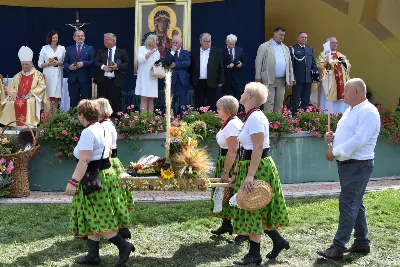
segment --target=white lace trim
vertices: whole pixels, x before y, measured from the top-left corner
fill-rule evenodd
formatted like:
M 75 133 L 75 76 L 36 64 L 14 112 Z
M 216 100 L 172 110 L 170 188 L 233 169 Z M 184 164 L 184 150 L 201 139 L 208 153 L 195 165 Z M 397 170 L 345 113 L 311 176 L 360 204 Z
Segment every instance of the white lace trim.
M 222 211 L 222 207 L 224 195 L 224 188 L 222 187 L 217 187 L 214 192 L 213 199 L 214 204 L 213 213 L 218 213 Z

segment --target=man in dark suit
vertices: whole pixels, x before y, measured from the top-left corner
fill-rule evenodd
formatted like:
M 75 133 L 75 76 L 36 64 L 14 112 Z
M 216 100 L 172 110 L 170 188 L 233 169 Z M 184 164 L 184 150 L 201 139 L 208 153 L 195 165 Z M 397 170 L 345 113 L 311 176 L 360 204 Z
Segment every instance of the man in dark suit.
M 191 79 L 191 84 L 194 88 L 195 98 L 195 106 L 199 108 L 204 105 L 204 99 L 207 98 L 207 104 L 211 110 L 216 111 L 217 91 L 217 87 L 221 87 L 224 82 L 224 70 L 222 56 L 221 52 L 217 49 L 211 46 L 211 35 L 207 33 L 200 34 L 200 40 L 201 48 L 192 52 L 191 69 L 190 67 Z
M 318 73 L 318 69 L 314 57 L 314 53 L 311 47 L 306 45 L 307 41 L 307 33 L 301 31 L 298 36 L 298 43 L 290 47 L 290 51 L 292 59 L 294 78 L 295 79 L 294 84 L 292 88 L 292 114 L 295 115 L 299 108 L 306 110 L 310 103 L 311 89 L 314 74 Z M 318 74 L 316 77 L 320 76 Z
M 75 31 L 73 38 L 77 44 L 67 47 L 65 56 L 64 61 L 64 67 L 68 73 L 68 87 L 70 99 L 70 107 L 72 108 L 76 106 L 81 99 L 92 99 L 91 78 L 91 68 L 93 64 L 95 54 L 94 47 L 84 44 L 85 36 L 84 32 L 81 30 L 77 30 L 79 31 Z
M 113 117 L 118 113 L 116 112 L 122 111 L 122 92 L 124 85 L 125 77 L 125 73 L 128 67 L 129 62 L 129 58 L 126 50 L 122 49 L 116 47 L 116 35 L 112 33 L 106 33 L 104 36 L 104 42 L 105 48 L 98 50 L 94 63 L 96 70 L 94 81 L 97 85 L 97 97 L 103 97 L 109 100 L 113 110 Z
M 187 107 L 187 101 L 188 91 L 190 84 L 190 76 L 188 70 L 190 66 L 191 62 L 191 55 L 189 51 L 181 49 L 182 47 L 182 38 L 179 36 L 174 36 L 172 39 L 172 47 L 170 52 L 166 56 L 164 64 L 172 69 L 172 80 L 173 108 L 176 100 L 178 103 L 178 108 L 175 112 L 175 114 L 179 114 L 182 118 L 183 112 Z
M 237 41 L 237 37 L 233 34 L 229 34 L 226 39 L 226 45 L 228 46 L 222 48 L 221 50 L 223 58 L 224 71 L 225 81 L 223 87 L 223 91 L 224 95 L 233 95 L 236 99 L 240 100 L 241 95 L 244 91 L 242 87 L 241 89 L 242 70 L 246 65 L 245 63 L 244 52 L 242 48 L 235 45 Z

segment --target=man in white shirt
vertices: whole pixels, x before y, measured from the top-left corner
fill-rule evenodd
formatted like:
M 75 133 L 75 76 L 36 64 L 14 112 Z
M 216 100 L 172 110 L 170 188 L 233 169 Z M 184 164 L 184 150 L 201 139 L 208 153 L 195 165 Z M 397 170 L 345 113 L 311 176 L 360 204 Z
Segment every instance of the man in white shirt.
M 343 252 L 360 253 L 369 253 L 370 249 L 365 209 L 363 202 L 363 197 L 369 179 L 374 167 L 374 150 L 380 131 L 380 116 L 377 108 L 368 101 L 366 97 L 366 86 L 363 80 L 355 78 L 350 80 L 345 84 L 344 95 L 344 101 L 350 106 L 345 112 L 339 121 L 335 133 L 329 131 L 325 135 L 325 141 L 329 144 L 333 143 L 326 153 L 327 160 L 331 161 L 336 159 L 338 167 L 341 189 L 339 200 L 339 225 L 331 247 L 326 250 L 317 251 L 318 254 L 326 258 L 338 260 L 343 258 Z M 355 241 L 351 248 L 346 249 L 345 245 L 349 242 L 353 228 Z
M 256 69 L 255 80 L 262 83 L 268 87 L 268 99 L 266 103 L 266 108 L 267 112 L 282 111 L 286 86 L 291 87 L 294 83 L 293 67 L 289 49 L 283 42 L 285 35 L 285 29 L 282 27 L 277 27 L 274 31 L 274 37 L 259 46 L 255 63 Z
M 211 110 L 216 111 L 217 92 L 217 88 L 222 86 L 224 82 L 224 69 L 222 55 L 218 48 L 211 47 L 211 35 L 208 33 L 204 33 L 199 36 L 201 46 L 200 49 L 193 49 L 192 54 L 190 71 L 191 77 L 191 84 L 194 88 L 195 100 L 196 109 L 204 106 L 204 100 L 207 99 L 207 105 L 210 106 Z

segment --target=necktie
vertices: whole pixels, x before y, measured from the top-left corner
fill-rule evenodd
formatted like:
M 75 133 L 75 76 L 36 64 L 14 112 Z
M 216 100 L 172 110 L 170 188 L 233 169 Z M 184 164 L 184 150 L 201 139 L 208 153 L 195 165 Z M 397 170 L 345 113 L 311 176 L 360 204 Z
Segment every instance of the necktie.
M 175 55 L 175 58 L 178 58 L 178 50 L 176 50 L 175 53 L 174 57 Z
M 111 65 L 112 59 L 112 49 L 109 49 L 108 56 L 108 65 L 111 66 L 112 64 Z
M 231 61 L 233 62 L 233 58 L 232 49 L 229 49 L 229 53 Z
M 79 58 L 81 53 L 81 45 L 78 45 L 77 58 Z

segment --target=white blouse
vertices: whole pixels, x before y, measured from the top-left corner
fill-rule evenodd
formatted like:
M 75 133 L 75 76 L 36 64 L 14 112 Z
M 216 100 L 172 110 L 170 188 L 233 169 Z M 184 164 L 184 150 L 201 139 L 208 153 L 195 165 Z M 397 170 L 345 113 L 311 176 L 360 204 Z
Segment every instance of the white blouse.
M 235 119 L 230 120 L 226 126 L 221 130 L 217 133 L 216 137 L 218 145 L 223 149 L 228 149 L 228 145 L 227 140 L 228 138 L 233 136 L 237 137 L 243 125 L 242 121 L 237 117 L 233 118 Z
M 111 144 L 110 142 L 107 142 L 107 140 L 111 140 L 110 132 L 106 130 L 100 123 L 95 123 L 82 131 L 80 138 L 77 145 L 74 150 L 74 156 L 79 160 L 79 154 L 80 150 L 87 150 L 92 151 L 92 157 L 91 161 L 97 160 L 101 159 L 104 147 L 105 147 L 103 159 L 109 157 Z
M 109 120 L 106 120 L 100 124 L 110 133 L 111 137 L 111 149 L 116 149 L 117 147 L 117 132 L 115 127 L 113 123 Z
M 264 133 L 264 138 L 263 149 L 270 147 L 269 138 L 269 122 L 265 114 L 261 111 L 253 111 L 248 118 L 238 136 L 238 141 L 240 142 L 240 146 L 247 150 L 253 150 L 253 143 L 251 137 L 252 134 L 259 133 Z

